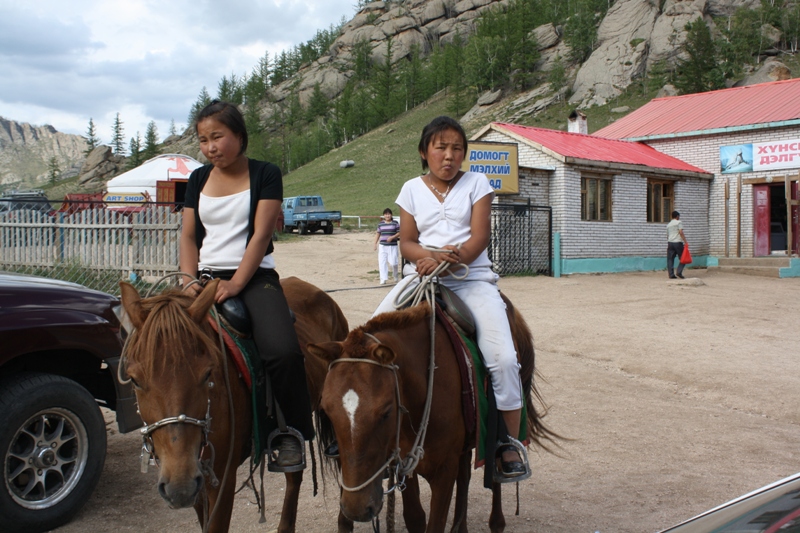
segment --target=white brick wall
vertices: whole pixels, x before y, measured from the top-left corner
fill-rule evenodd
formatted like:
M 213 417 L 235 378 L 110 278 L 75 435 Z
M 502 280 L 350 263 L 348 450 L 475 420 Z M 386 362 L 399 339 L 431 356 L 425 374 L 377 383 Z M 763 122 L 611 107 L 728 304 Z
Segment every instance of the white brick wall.
M 720 174 L 719 148 L 723 146 L 793 139 L 800 139 L 800 125 L 766 130 L 754 130 L 693 137 L 653 140 L 646 143 L 656 149 L 707 171 L 714 173 L 715 177 L 710 190 L 708 223 L 710 238 L 710 254 L 716 256 L 724 256 L 725 240 L 725 207 L 724 188 L 726 180 L 729 181 L 730 198 L 728 202 L 729 217 L 728 224 L 728 242 L 730 255 L 735 257 L 737 238 L 737 221 L 736 174 Z M 753 198 L 752 185 L 742 185 L 741 248 L 743 257 L 753 257 Z M 742 179 L 774 176 L 797 175 L 797 170 L 741 173 Z M 682 219 L 685 225 L 681 201 L 676 198 L 676 209 L 682 212 Z M 687 229 L 687 239 L 693 244 L 691 229 Z
M 642 174 L 628 171 L 614 174 L 612 185 L 612 222 L 596 222 L 582 221 L 580 199 L 581 174 L 579 169 L 568 165 L 528 145 L 519 143 L 520 187 L 519 197 L 530 197 L 533 204 L 550 205 L 553 209 L 553 232 L 561 232 L 561 254 L 563 259 L 622 257 L 620 256 L 647 257 L 666 255 L 666 223 L 646 223 L 647 177 L 660 177 L 655 173 Z M 709 245 L 708 217 L 709 185 L 707 180 L 693 178 L 675 182 L 675 204 L 681 216 L 693 254 L 703 255 L 708 253 Z M 491 131 L 480 140 L 499 142 L 516 142 L 511 138 L 498 132 Z M 555 166 L 555 171 L 529 170 L 530 167 L 542 167 Z

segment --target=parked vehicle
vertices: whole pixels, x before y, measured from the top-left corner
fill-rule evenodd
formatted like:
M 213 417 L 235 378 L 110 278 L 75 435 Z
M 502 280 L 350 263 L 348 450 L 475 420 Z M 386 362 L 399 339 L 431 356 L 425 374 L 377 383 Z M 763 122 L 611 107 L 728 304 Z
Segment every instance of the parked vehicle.
M 120 432 L 129 432 L 141 426 L 132 388 L 118 381 L 117 370 L 122 349 L 122 334 L 115 310 L 121 303 L 113 296 L 72 283 L 24 275 L 0 273 L 0 457 L 2 461 L 2 483 L 0 487 L 0 532 L 38 532 L 50 530 L 69 521 L 90 497 L 100 477 L 106 454 L 106 426 L 100 406 L 115 410 Z
M 800 473 L 798 473 L 758 489 L 701 514 L 660 533 L 790 533 L 800 531 Z
M 53 217 L 57 213 L 52 207 L 44 192 L 45 191 L 38 190 L 16 191 L 7 191 L 0 195 L 0 213 L 24 210 L 39 212 Z
M 322 229 L 325 234 L 331 234 L 333 230 L 333 224 L 341 222 L 341 211 L 326 211 L 321 196 L 298 196 L 285 198 L 282 204 L 282 210 L 284 217 L 284 232 L 289 233 L 296 228 L 299 234 L 303 235 Z

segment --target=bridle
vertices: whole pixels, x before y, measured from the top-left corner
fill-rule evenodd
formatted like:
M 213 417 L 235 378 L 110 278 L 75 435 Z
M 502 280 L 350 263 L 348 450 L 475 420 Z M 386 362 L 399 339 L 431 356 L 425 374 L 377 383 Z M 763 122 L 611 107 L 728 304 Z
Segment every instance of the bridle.
M 141 473 L 147 473 L 149 465 L 154 464 L 159 465 L 155 454 L 152 434 L 160 428 L 173 424 L 188 424 L 197 426 L 202 429 L 202 439 L 198 459 L 200 469 L 204 476 L 209 478 L 209 481 L 214 488 L 220 484 L 213 470 L 213 466 L 215 455 L 213 444 L 209 441 L 208 436 L 211 431 L 211 424 L 212 418 L 210 414 L 211 404 L 210 391 L 214 386 L 214 382 L 208 382 L 209 393 L 205 417 L 201 419 L 190 417 L 184 414 L 166 417 L 152 424 L 148 424 L 139 430 L 142 439 L 141 462 Z M 210 459 L 203 459 L 204 450 L 210 449 Z

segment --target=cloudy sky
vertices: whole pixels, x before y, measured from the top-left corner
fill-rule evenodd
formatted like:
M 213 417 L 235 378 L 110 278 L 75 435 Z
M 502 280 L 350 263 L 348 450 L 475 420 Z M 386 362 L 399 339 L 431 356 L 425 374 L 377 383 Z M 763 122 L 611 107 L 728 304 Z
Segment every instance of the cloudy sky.
M 109 143 L 115 114 L 119 112 L 127 141 L 139 131 L 143 138 L 147 122 L 155 120 L 161 140 L 168 135 L 171 119 L 180 128 L 186 127 L 188 111 L 205 85 L 213 98 L 221 77 L 248 74 L 266 51 L 272 56 L 312 38 L 316 32 L 355 15 L 354 0 L 0 0 L 0 116 L 11 120 L 39 125 L 49 124 L 63 132 L 85 135 L 91 116 L 101 142 Z

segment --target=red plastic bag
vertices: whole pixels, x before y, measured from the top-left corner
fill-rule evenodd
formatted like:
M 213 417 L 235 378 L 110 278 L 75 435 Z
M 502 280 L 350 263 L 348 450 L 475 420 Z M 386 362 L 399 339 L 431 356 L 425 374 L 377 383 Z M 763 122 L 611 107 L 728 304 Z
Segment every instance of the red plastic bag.
M 692 258 L 689 249 L 688 244 L 684 244 L 684 246 L 682 254 L 680 258 L 680 263 L 686 265 L 684 264 L 688 264 L 692 263 Z

